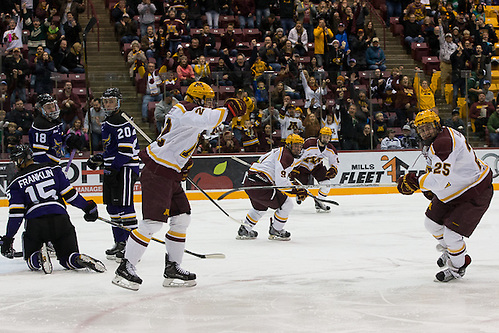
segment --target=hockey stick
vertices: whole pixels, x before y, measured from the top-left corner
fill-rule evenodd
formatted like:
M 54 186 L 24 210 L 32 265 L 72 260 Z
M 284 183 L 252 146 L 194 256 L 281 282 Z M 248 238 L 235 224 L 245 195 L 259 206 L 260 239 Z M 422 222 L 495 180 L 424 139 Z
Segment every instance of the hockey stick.
M 204 195 L 221 211 L 230 219 L 235 222 L 239 224 L 242 224 L 242 222 L 234 218 L 227 213 L 221 206 L 217 204 L 215 200 L 209 196 L 206 192 L 195 183 L 191 178 L 187 177 L 187 180 L 195 187 Z
M 225 254 L 221 253 L 200 254 L 184 249 L 184 252 L 191 255 L 204 259 L 225 259 Z M 105 219 L 101 217 L 98 217 L 98 220 L 127 231 L 132 231 L 132 230 L 110 220 Z M 165 245 L 165 241 L 152 237 L 152 240 Z
M 76 153 L 76 149 L 73 149 L 71 152 L 70 157 L 64 170 L 64 172 L 66 175 L 69 170 L 70 166 L 71 165 L 73 160 Z
M 316 196 L 315 196 L 306 189 L 305 185 L 304 185 L 296 179 L 295 180 L 299 185 L 295 187 L 302 190 L 302 188 L 306 190 L 308 196 L 312 197 L 315 200 L 322 202 L 330 203 L 335 205 L 339 205 L 339 203 L 333 200 L 323 199 Z M 235 156 L 231 156 L 232 159 L 246 166 L 251 167 L 251 164 L 250 164 L 243 160 Z
M 230 219 L 238 224 L 242 224 L 242 221 L 240 221 L 236 219 L 231 216 L 221 207 L 217 204 L 213 198 L 212 198 L 201 188 L 189 177 L 185 178 L 195 187 L 207 198 L 220 210 Z M 121 113 L 122 117 L 142 135 L 144 139 L 146 139 L 149 143 L 153 143 L 150 137 L 127 115 L 123 113 Z

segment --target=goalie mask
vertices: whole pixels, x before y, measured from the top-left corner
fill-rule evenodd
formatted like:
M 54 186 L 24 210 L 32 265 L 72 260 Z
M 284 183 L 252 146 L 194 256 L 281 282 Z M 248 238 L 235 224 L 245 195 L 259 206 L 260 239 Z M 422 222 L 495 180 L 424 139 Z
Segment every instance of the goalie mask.
M 289 149 L 294 158 L 298 158 L 302 155 L 302 151 L 304 140 L 302 137 L 296 134 L 290 134 L 286 139 L 285 143 L 285 147 Z
M 13 148 L 13 149 L 10 154 L 10 160 L 15 164 L 17 168 L 21 169 L 24 168 L 26 163 L 33 160 L 33 153 L 31 149 L 28 145 L 18 145 Z
M 416 115 L 414 123 L 416 127 L 418 133 L 421 137 L 425 146 L 429 146 L 437 136 L 441 129 L 441 125 L 439 116 L 434 112 L 430 110 L 426 110 L 420 112 Z
M 44 117 L 50 120 L 54 120 L 58 118 L 60 113 L 60 110 L 56 101 L 50 94 L 42 94 L 37 97 L 35 107 Z
M 106 116 L 108 117 L 120 109 L 122 97 L 122 95 L 119 89 L 117 88 L 107 88 L 103 93 L 101 98 L 102 108 L 103 109 Z
M 198 81 L 191 84 L 187 89 L 185 98 L 189 102 L 195 103 L 199 106 L 204 106 L 209 108 L 213 108 L 213 99 L 215 94 L 212 88 L 207 84 L 203 82 Z

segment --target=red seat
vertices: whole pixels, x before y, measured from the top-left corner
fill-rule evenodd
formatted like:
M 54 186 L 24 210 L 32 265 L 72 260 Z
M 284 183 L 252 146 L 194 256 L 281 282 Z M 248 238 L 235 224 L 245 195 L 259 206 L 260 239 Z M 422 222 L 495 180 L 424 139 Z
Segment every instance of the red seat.
M 420 62 L 423 56 L 428 56 L 429 54 L 429 48 L 427 44 L 428 43 L 412 43 L 411 46 L 411 52 L 412 58 Z
M 437 56 L 425 56 L 423 58 L 422 56 L 423 69 L 425 73 L 425 74 L 430 75 L 432 74 L 434 68 L 436 71 L 440 70 L 440 65 L 439 67 L 440 62 Z
M 235 93 L 235 88 L 232 86 L 220 86 L 219 89 L 219 98 L 220 100 L 224 100 L 231 97 L 234 97 Z
M 229 23 L 235 23 L 236 21 L 236 20 L 235 16 L 227 15 L 223 15 L 219 16 L 219 27 L 221 28 L 225 28 L 227 27 Z
M 399 17 L 390 17 L 390 30 L 395 36 L 395 30 L 394 32 L 395 26 L 395 25 L 400 24 L 399 19 Z
M 76 74 L 72 73 L 74 74 L 68 74 L 68 80 L 71 81 L 73 88 L 84 88 L 86 87 L 85 74 Z
M 250 42 L 251 42 L 251 40 L 255 39 L 258 41 L 260 41 L 261 32 L 257 29 L 243 29 L 243 37 L 245 41 Z

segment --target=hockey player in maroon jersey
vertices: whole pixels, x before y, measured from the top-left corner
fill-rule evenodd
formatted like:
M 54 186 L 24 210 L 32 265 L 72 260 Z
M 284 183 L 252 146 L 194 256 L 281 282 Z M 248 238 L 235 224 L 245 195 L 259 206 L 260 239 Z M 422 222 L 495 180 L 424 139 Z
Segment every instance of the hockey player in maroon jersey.
M 165 237 L 166 251 L 163 287 L 177 286 L 186 287 L 196 285 L 196 274 L 181 268 L 186 238 L 186 231 L 191 219 L 190 215 L 191 209 L 185 193 L 181 185 L 181 181 L 186 179 L 192 165 L 191 156 L 198 145 L 198 139 L 203 130 L 216 128 L 224 121 L 230 121 L 234 117 L 243 116 L 246 111 L 246 104 L 240 99 L 230 98 L 225 101 L 224 107 L 212 108 L 214 92 L 210 86 L 202 82 L 194 82 L 187 88 L 185 100 L 175 105 L 166 116 L 162 132 L 157 139 L 138 155 L 145 165 L 141 173 L 140 180 L 142 191 L 142 208 L 143 220 L 139 221 L 139 227 L 132 231 L 126 244 L 125 257 L 116 271 L 116 275 L 112 282 L 121 287 L 133 290 L 138 290 L 143 280 L 136 273 L 136 266 L 143 255 L 154 233 L 158 232 L 167 221 L 171 226 Z
M 448 267 L 436 274 L 436 281 L 446 282 L 463 277 L 467 268 L 471 262 L 471 258 L 466 252 L 466 244 L 463 237 L 470 237 L 490 205 L 493 194 L 491 170 L 484 162 L 477 158 L 474 151 L 460 132 L 448 127 L 442 127 L 438 115 L 430 110 L 419 112 L 415 119 L 415 125 L 424 145 L 422 152 L 427 162 L 426 172 L 419 177 L 414 173 L 409 173 L 398 179 L 398 191 L 405 195 L 411 195 L 419 188 L 431 202 L 425 213 L 425 226 L 438 242 L 437 249 L 443 252 L 436 262 L 440 268 Z
M 339 160 L 337 152 L 331 141 L 332 131 L 329 127 L 324 127 L 320 130 L 318 138 L 308 138 L 304 143 L 303 148 L 304 152 L 299 165 L 291 172 L 290 177 L 291 180 L 297 179 L 302 184 L 308 184 L 310 175 L 312 175 L 318 181 L 320 186 L 318 194 L 320 198 L 326 198 L 329 193 L 331 181 L 337 175 L 338 171 Z M 329 206 L 315 199 L 315 204 L 316 212 L 329 212 L 331 211 Z M 298 201 L 299 205 L 302 202 Z
M 252 207 L 247 214 L 243 224 L 239 227 L 237 239 L 254 239 L 259 235 L 253 228 L 269 208 L 276 210 L 270 220 L 269 235 L 269 240 L 281 240 L 286 241 L 290 239 L 290 233 L 283 228 L 293 207 L 292 199 L 278 189 L 272 188 L 269 186 L 293 186 L 288 176 L 291 171 L 300 163 L 304 139 L 296 134 L 290 134 L 286 139 L 284 147 L 276 148 L 262 156 L 250 168 L 244 182 L 244 186 L 251 187 L 262 186 L 262 188 L 245 190 L 251 201 Z M 306 189 L 296 189 L 292 191 L 302 200 L 307 196 Z

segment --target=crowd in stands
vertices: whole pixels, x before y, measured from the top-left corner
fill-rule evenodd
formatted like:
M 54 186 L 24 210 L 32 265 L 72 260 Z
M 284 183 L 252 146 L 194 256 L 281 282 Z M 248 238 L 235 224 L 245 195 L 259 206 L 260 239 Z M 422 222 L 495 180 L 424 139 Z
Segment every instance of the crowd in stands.
M 142 100 L 142 120 L 161 132 L 164 118 L 174 103 L 181 101 L 189 84 L 198 80 L 212 85 L 216 94 L 215 106 L 222 105 L 225 98 L 237 95 L 247 103 L 247 114 L 201 138 L 197 153 L 252 151 L 266 151 L 281 144 L 286 135 L 294 133 L 307 137 L 317 136 L 321 127 L 331 127 L 335 146 L 342 150 L 418 148 L 419 144 L 412 122 L 417 111 L 428 109 L 436 110 L 435 96 L 446 94 L 446 84 L 452 84 L 451 103 L 456 111 L 446 124 L 466 133 L 468 115 L 473 131 L 483 137 L 490 135 L 491 146 L 499 140 L 499 121 L 495 115 L 496 103 L 491 87 L 492 75 L 491 59 L 498 39 L 493 25 L 485 23 L 491 14 L 495 20 L 498 12 L 487 11 L 487 5 L 473 1 L 432 1 L 426 6 L 419 0 L 397 0 L 375 1 L 386 4 L 386 24 L 399 26 L 404 46 L 410 51 L 414 43 L 427 43 L 429 55 L 438 56 L 440 67 L 425 73 L 432 78 L 426 79 L 419 67 L 408 69 L 401 67 L 387 68 L 385 53 L 369 16 L 372 7 L 363 0 L 345 1 L 295 0 L 106 0 L 117 40 L 121 47 L 131 80 Z M 14 122 L 12 111 L 18 100 L 30 105 L 30 97 L 46 92 L 56 94 L 66 130 L 80 133 L 85 141 L 88 128 L 92 126 L 92 143 L 98 142 L 98 127 L 102 117 L 98 99 L 86 108 L 68 78 L 60 90 L 54 91 L 53 73 L 72 75 L 84 73 L 82 62 L 81 28 L 77 17 L 87 8 L 84 0 L 42 0 L 22 1 L 8 0 L 1 3 L 0 31 L 5 52 L 2 63 L 3 78 L 0 87 L 0 101 L 6 123 Z M 91 125 L 84 117 L 87 108 L 93 116 Z M 467 108 L 462 108 L 464 95 L 468 95 Z M 471 70 L 469 77 L 463 76 L 464 70 Z M 24 127 L 16 122 L 17 132 Z

